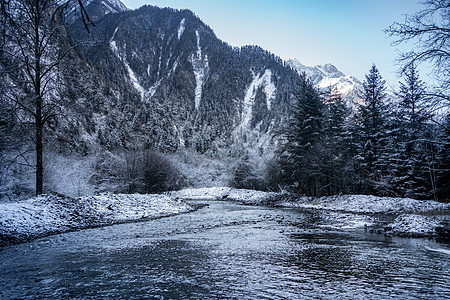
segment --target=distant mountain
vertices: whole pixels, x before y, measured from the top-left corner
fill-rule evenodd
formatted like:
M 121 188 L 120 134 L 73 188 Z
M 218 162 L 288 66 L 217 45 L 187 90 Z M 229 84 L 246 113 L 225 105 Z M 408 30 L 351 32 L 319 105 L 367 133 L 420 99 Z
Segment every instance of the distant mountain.
M 103 17 L 107 14 L 123 12 L 129 10 L 121 1 L 117 0 L 84 0 L 82 1 L 90 20 L 95 23 L 95 22 Z M 81 18 L 81 13 L 77 3 L 69 2 L 74 6 L 69 9 L 66 18 L 67 23 L 72 24 L 77 20 Z
M 285 63 L 290 66 L 300 74 L 304 74 L 311 80 L 315 86 L 323 91 L 332 91 L 339 92 L 347 103 L 349 108 L 354 109 L 356 104 L 360 104 L 362 100 L 360 96 L 363 90 L 363 86 L 361 82 L 353 76 L 345 75 L 332 64 L 319 65 L 311 67 L 312 66 L 306 66 L 296 59 L 290 59 Z

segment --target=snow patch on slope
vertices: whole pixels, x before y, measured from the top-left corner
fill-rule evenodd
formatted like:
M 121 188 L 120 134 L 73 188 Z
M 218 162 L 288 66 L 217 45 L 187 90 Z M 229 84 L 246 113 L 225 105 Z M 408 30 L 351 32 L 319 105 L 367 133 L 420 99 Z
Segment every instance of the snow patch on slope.
M 150 98 L 152 98 L 156 92 L 160 85 L 162 81 L 162 79 L 160 79 L 151 87 L 150 88 L 148 92 Z
M 127 61 L 124 59 L 123 61 L 126 68 L 128 72 L 130 80 L 134 87 L 141 95 L 141 99 L 143 100 L 145 96 L 146 92 L 145 90 L 140 84 L 136 75 L 129 65 Z
M 195 54 L 193 53 L 191 57 L 191 60 L 194 72 L 195 79 L 196 83 L 195 92 L 195 109 L 197 110 L 199 109 L 202 95 L 202 91 L 204 78 L 209 69 L 208 56 L 202 54 L 202 51 L 200 43 L 200 35 L 198 29 L 196 32 L 197 46 L 197 50 Z
M 178 66 L 179 62 L 179 60 L 181 59 L 177 58 L 169 72 L 168 77 L 170 77 L 176 70 Z
M 110 2 L 114 7 L 119 9 L 119 11 L 126 11 L 129 9 L 119 0 L 109 0 L 109 4 Z
M 186 22 L 185 18 L 183 18 L 180 23 L 178 29 L 178 40 L 180 39 L 185 30 L 185 20 Z
M 119 55 L 119 51 L 115 41 L 114 41 L 116 33 L 117 33 L 118 29 L 118 27 L 117 27 L 114 32 L 110 40 L 110 47 L 114 54 Z
M 117 12 L 116 9 L 115 9 L 103 1 L 102 0 L 102 4 L 106 11 L 105 10 L 105 14 L 115 13 Z
M 144 100 L 148 96 L 152 97 L 156 91 L 160 84 L 160 81 L 156 82 L 148 91 L 140 84 L 138 78 L 128 63 L 127 58 L 122 56 L 115 40 L 114 40 L 118 30 L 118 28 L 116 28 L 110 40 L 110 48 L 113 52 L 123 63 L 128 72 L 129 78 L 134 88 L 139 92 L 141 96 L 141 100 Z M 150 74 L 150 64 L 147 68 L 147 73 Z M 161 60 L 161 55 L 159 59 Z M 159 69 L 158 72 L 159 74 Z
M 253 112 L 253 107 L 256 97 L 257 92 L 260 87 L 264 85 L 264 92 L 266 96 L 266 101 L 267 109 L 270 110 L 272 101 L 276 96 L 276 88 L 272 80 L 272 70 L 266 69 L 263 75 L 255 75 L 252 71 L 253 75 L 253 80 L 247 89 L 246 93 L 244 97 L 242 114 L 241 123 L 241 127 L 249 127 Z

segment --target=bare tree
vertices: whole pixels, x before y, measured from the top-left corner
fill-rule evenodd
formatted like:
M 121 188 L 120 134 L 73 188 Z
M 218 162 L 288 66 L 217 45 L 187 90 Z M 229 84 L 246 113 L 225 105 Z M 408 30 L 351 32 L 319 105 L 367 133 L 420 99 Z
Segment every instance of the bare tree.
M 431 95 L 440 100 L 440 103 L 446 106 L 450 106 L 450 96 L 449 92 L 450 88 L 450 0 L 424 0 L 421 2 L 426 8 L 412 15 L 406 15 L 403 23 L 396 22 L 384 31 L 391 37 L 394 38 L 392 45 L 397 46 L 412 40 L 415 44 L 415 49 L 402 54 L 399 60 L 402 67 L 402 73 L 408 70 L 410 66 L 425 62 L 431 63 L 433 69 L 432 72 L 435 76 L 438 83 L 435 90 Z
M 3 82 L 8 82 L 3 95 L 9 103 L 15 107 L 15 114 L 27 125 L 33 129 L 33 141 L 35 148 L 36 162 L 35 166 L 36 176 L 36 195 L 43 194 L 43 142 L 44 126 L 58 114 L 59 107 L 58 102 L 59 98 L 56 88 L 58 84 L 58 70 L 62 62 L 71 48 L 63 46 L 64 26 L 62 21 L 64 10 L 73 1 L 80 5 L 82 12 L 83 20 L 89 21 L 81 0 L 58 1 L 59 0 L 0 0 L 2 27 L 1 57 Z

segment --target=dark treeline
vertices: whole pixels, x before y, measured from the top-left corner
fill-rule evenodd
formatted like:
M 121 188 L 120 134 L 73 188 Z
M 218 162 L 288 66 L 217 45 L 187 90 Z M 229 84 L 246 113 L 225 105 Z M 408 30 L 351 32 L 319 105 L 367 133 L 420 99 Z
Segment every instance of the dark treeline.
M 443 116 L 429 107 L 433 99 L 427 96 L 426 88 L 414 67 L 410 67 L 405 74 L 404 81 L 400 83 L 400 89 L 395 96 L 388 96 L 384 80 L 374 64 L 366 77 L 364 83 L 363 102 L 356 111 L 349 111 L 338 94 L 321 95 L 307 79 L 303 80 L 301 91 L 296 94 L 297 102 L 289 125 L 282 133 L 282 142 L 277 160 L 278 168 L 272 168 L 270 176 L 272 180 L 271 186 L 286 186 L 304 195 L 317 196 L 353 193 L 408 197 L 419 199 L 432 199 L 448 201 L 449 190 L 449 170 L 450 144 L 449 115 Z

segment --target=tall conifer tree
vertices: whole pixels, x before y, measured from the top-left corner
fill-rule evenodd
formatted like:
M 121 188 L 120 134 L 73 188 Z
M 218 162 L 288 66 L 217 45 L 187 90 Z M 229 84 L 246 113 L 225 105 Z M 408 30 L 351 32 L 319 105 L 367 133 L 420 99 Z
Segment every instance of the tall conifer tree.
M 427 152 L 433 147 L 425 136 L 429 134 L 431 129 L 428 123 L 431 117 L 427 110 L 427 101 L 425 87 L 424 83 L 420 79 L 415 67 L 412 64 L 405 73 L 404 83 L 400 82 L 400 90 L 398 94 L 400 99 L 397 125 L 396 135 L 399 164 L 399 172 L 395 183 L 401 195 L 416 198 L 428 198 L 432 189 L 429 173 L 430 166 L 434 161 L 434 156 Z
M 364 92 L 363 95 L 364 104 L 360 106 L 359 115 L 360 113 L 360 133 L 358 134 L 361 153 L 358 153 L 360 164 L 360 169 L 361 175 L 366 181 L 366 187 L 368 188 L 365 192 L 380 194 L 384 194 L 387 187 L 386 185 L 385 170 L 388 168 L 386 160 L 386 147 L 388 143 L 388 136 L 387 132 L 388 124 L 388 107 L 386 101 L 387 99 L 385 82 L 374 64 L 370 70 L 363 83 Z

